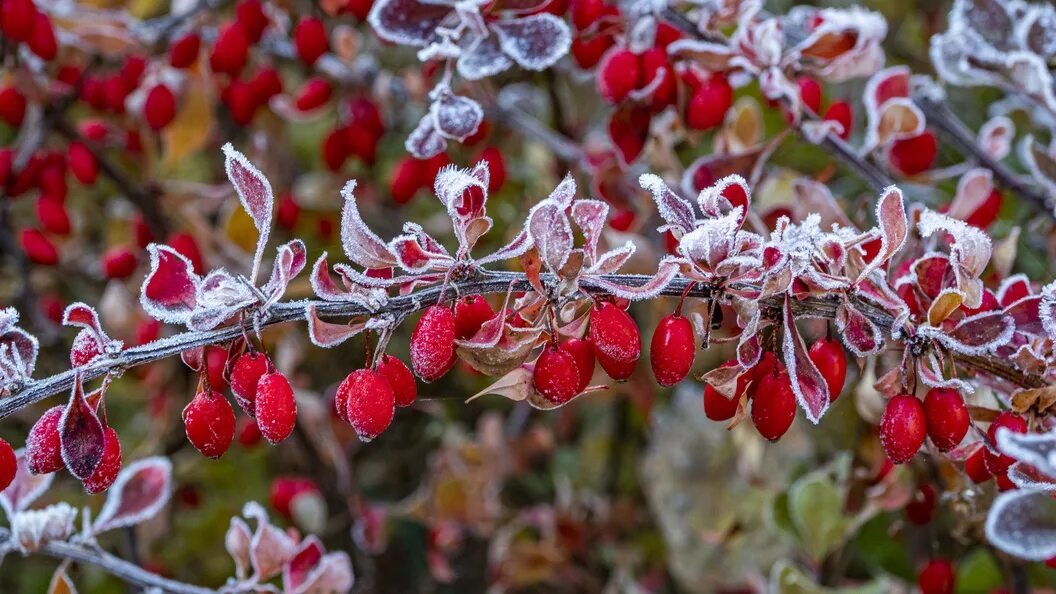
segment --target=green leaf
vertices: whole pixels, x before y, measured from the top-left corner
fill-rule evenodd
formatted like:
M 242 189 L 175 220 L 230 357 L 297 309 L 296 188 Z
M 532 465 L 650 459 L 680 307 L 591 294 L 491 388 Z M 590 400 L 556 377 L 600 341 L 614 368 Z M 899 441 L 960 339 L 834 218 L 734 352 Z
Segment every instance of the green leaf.
M 861 585 L 851 587 L 831 588 L 820 586 L 809 576 L 797 567 L 785 561 L 779 561 L 772 569 L 770 579 L 770 591 L 776 594 L 881 594 L 891 591 L 891 585 L 880 578 Z
M 843 514 L 843 502 L 840 492 L 827 474 L 814 472 L 805 476 L 795 482 L 789 492 L 789 511 L 793 525 L 808 555 L 815 561 L 820 561 L 835 547 L 843 541 L 850 519 Z

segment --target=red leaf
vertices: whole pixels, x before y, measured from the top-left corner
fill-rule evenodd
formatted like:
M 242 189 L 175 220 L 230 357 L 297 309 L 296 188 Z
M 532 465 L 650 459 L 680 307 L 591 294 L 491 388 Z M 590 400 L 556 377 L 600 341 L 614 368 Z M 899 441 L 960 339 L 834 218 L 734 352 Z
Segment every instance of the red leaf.
M 134 525 L 153 517 L 169 500 L 172 488 L 172 469 L 170 461 L 164 457 L 157 456 L 136 461 L 122 470 L 108 492 L 108 496 L 93 525 L 92 532 L 96 534 L 116 528 Z
M 797 400 L 811 422 L 817 424 L 828 408 L 830 400 L 827 382 L 807 355 L 806 348 L 795 324 L 791 309 L 791 297 L 786 294 L 783 311 L 784 333 L 782 348 L 785 363 Z
M 201 280 L 194 272 L 193 264 L 179 252 L 165 245 L 151 244 L 147 248 L 150 255 L 151 269 L 141 288 L 141 302 L 146 312 L 154 318 L 164 322 L 175 323 L 183 323 L 188 320 L 196 304 L 196 294 Z
M 82 481 L 91 476 L 102 458 L 105 444 L 105 434 L 104 429 L 93 407 L 89 405 L 85 398 L 82 383 L 79 377 L 75 380 L 70 400 L 64 410 L 60 423 L 60 440 L 63 460 L 71 473 Z

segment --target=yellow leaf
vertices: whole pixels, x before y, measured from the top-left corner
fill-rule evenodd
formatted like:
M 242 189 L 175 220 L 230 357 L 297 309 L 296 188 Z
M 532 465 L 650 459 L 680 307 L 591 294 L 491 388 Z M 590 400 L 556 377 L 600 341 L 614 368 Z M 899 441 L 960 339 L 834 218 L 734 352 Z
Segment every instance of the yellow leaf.
M 928 313 L 929 324 L 935 327 L 937 327 L 955 311 L 959 308 L 962 302 L 962 297 L 959 293 L 951 292 L 942 293 L 932 304 Z
M 248 253 L 254 252 L 258 236 L 258 232 L 251 217 L 241 207 L 231 208 L 225 224 L 225 232 L 228 238 L 236 245 Z
M 200 80 L 190 80 L 182 101 L 182 107 L 172 122 L 165 128 L 163 136 L 164 144 L 164 154 L 161 168 L 166 169 L 175 165 L 204 146 L 209 137 L 214 119 L 212 105 L 207 83 Z

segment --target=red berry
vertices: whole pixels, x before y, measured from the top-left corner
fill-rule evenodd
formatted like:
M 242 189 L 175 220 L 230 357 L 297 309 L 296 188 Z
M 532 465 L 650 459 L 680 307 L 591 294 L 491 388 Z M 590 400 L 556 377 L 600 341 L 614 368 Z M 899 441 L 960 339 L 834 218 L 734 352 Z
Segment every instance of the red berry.
M 359 21 L 364 21 L 366 20 L 375 0 L 348 0 L 343 9 L 343 11 L 351 14 L 356 17 Z
M 372 100 L 365 96 L 358 96 L 348 101 L 347 108 L 348 122 L 357 128 L 364 130 L 376 139 L 384 134 L 385 129 L 381 114 L 377 106 Z M 486 121 L 481 123 L 481 128 L 485 127 Z
M 598 90 L 604 100 L 614 104 L 622 101 L 637 87 L 640 76 L 640 66 L 638 56 L 626 49 L 620 48 L 608 53 L 603 60 L 597 81 Z
M 393 391 L 396 406 L 404 407 L 409 406 L 415 402 L 417 394 L 416 380 L 410 370 L 404 362 L 396 357 L 386 354 L 381 359 L 375 370 L 388 381 Z
M 237 434 L 237 438 L 240 444 L 246 448 L 251 448 L 259 445 L 262 438 L 261 432 L 254 419 L 250 418 L 240 418 Z
M 89 493 L 96 494 L 106 490 L 114 483 L 121 468 L 122 449 L 117 433 L 113 427 L 106 427 L 103 455 L 98 465 L 90 477 L 83 481 L 83 485 Z
M 822 120 L 838 122 L 843 126 L 843 130 L 839 133 L 839 137 L 844 140 L 848 140 L 853 129 L 853 113 L 851 105 L 845 101 L 834 101 L 825 112 Z
M 326 103 L 330 99 L 332 92 L 332 85 L 326 80 L 319 77 L 315 77 L 305 82 L 298 94 L 295 103 L 298 110 L 303 111 L 309 111 L 320 107 Z
M 952 594 L 955 590 L 956 576 L 954 568 L 951 562 L 945 559 L 932 559 L 921 571 L 918 578 L 918 584 L 922 594 Z
M 574 59 L 581 69 L 590 69 L 597 65 L 608 49 L 613 46 L 614 42 L 613 38 L 608 35 L 595 35 L 588 37 L 576 36 L 571 43 L 571 53 Z
M 929 484 L 922 484 L 906 506 L 905 511 L 906 517 L 913 523 L 919 525 L 924 525 L 929 523 L 933 519 L 936 503 L 936 494 L 934 488 Z
M 21 231 L 20 238 L 20 244 L 28 259 L 34 263 L 46 266 L 54 265 L 58 263 L 58 252 L 53 243 L 37 229 L 28 228 Z
M 174 94 L 167 86 L 160 84 L 155 86 L 149 91 L 144 104 L 144 117 L 149 126 L 154 130 L 160 130 L 166 127 L 176 116 L 176 102 Z
M 32 474 L 45 474 L 54 472 L 65 467 L 65 463 L 62 457 L 59 428 L 65 405 L 58 405 L 46 411 L 36 422 L 31 429 L 26 439 L 26 445 L 25 456 L 27 467 Z
M 440 305 L 433 305 L 427 308 L 414 329 L 410 342 L 410 358 L 415 374 L 425 382 L 431 382 L 443 376 L 454 364 L 456 359 L 454 342 L 456 335 L 456 322 L 454 312 Z
M 38 11 L 34 16 L 32 31 L 26 42 L 29 49 L 44 61 L 50 61 L 57 55 L 58 47 L 53 27 L 50 19 L 46 13 Z
M 5 0 L 0 3 L 0 28 L 7 37 L 19 42 L 26 41 L 31 35 L 37 10 L 31 0 Z
M 119 77 L 122 82 L 124 90 L 126 94 L 130 93 L 138 87 L 143 76 L 146 70 L 147 62 L 146 57 L 142 56 L 132 55 L 126 58 L 119 72 Z
M 937 139 L 929 129 L 919 135 L 911 138 L 899 140 L 893 143 L 889 150 L 888 161 L 894 171 L 906 176 L 913 176 L 928 170 L 934 162 L 937 152 Z
M 71 223 L 65 205 L 61 200 L 45 195 L 41 195 L 36 202 L 36 216 L 43 230 L 49 233 L 60 235 L 68 235 L 71 231 Z
M 997 416 L 988 429 L 987 434 L 990 444 L 995 449 L 985 448 L 985 459 L 987 471 L 996 476 L 1004 476 L 1007 470 L 1015 461 L 1012 457 L 1000 452 L 997 443 L 997 433 L 999 428 L 1004 428 L 1016 433 L 1026 433 L 1028 428 L 1026 420 L 1022 417 L 1009 411 L 1004 411 Z
M 593 347 L 589 341 L 576 338 L 569 338 L 561 343 L 561 349 L 569 353 L 574 359 L 579 376 L 576 393 L 580 393 L 588 386 L 593 375 L 595 363 L 595 356 Z
M 94 156 L 88 148 L 82 143 L 78 141 L 71 141 L 68 147 L 67 154 L 67 161 L 70 170 L 78 181 L 84 185 L 89 186 L 95 183 L 98 175 L 98 165 Z
M 575 357 L 570 353 L 553 344 L 547 344 L 536 361 L 533 372 L 533 387 L 543 398 L 556 404 L 561 404 L 570 400 L 578 393 L 577 389 L 581 380 L 578 366 Z
M 255 402 L 258 384 L 260 380 L 264 375 L 273 371 L 274 367 L 266 355 L 255 351 L 241 354 L 234 362 L 230 369 L 229 380 L 231 391 L 235 398 L 236 402 L 249 416 L 255 416 Z
M 286 193 L 279 200 L 276 209 L 276 223 L 284 229 L 292 231 L 296 226 L 300 215 L 300 207 L 292 194 Z
M 14 480 L 17 470 L 17 459 L 12 446 L 6 441 L 0 438 L 0 492 L 4 491 Z
M 741 399 L 746 393 L 749 381 L 753 382 L 747 392 L 750 399 L 758 384 L 757 378 L 763 378 L 772 371 L 773 367 L 772 361 L 776 360 L 771 353 L 767 353 L 770 357 L 771 364 L 767 366 L 759 364 L 751 370 L 743 372 L 738 378 L 734 395 L 729 399 L 709 384 L 705 384 L 703 403 L 705 414 L 709 419 L 716 421 L 725 421 L 731 419 L 736 413 Z M 723 363 L 721 367 L 732 367 L 738 365 L 737 360 L 730 360 Z
M 248 82 L 250 90 L 257 104 L 265 104 L 273 97 L 283 92 L 283 82 L 278 72 L 275 68 L 265 67 L 258 70 L 252 78 Z
M 683 380 L 692 368 L 695 355 L 695 335 L 691 322 L 676 312 L 667 316 L 661 320 L 653 334 L 650 351 L 650 360 L 654 375 L 661 386 L 671 386 Z
M 418 191 L 427 183 L 423 168 L 423 162 L 408 156 L 399 160 L 390 175 L 389 190 L 394 201 L 398 204 L 404 204 L 410 201 Z
M 389 382 L 382 374 L 368 369 L 360 369 L 349 374 L 339 387 L 337 393 L 338 411 L 354 429 L 362 441 L 369 442 L 382 433 L 391 423 L 394 417 L 395 395 Z
M 970 424 L 969 412 L 960 393 L 955 390 L 943 388 L 932 388 L 927 393 L 923 403 L 925 413 L 928 435 L 939 450 L 944 452 L 950 450 L 959 445 L 968 431 Z
M 227 105 L 233 121 L 240 126 L 248 125 L 253 119 L 260 104 L 258 97 L 250 85 L 242 81 L 233 81 L 227 88 L 223 96 L 223 101 Z
M 196 241 L 192 235 L 188 233 L 176 233 L 169 236 L 168 245 L 185 257 L 190 261 L 196 273 L 201 274 L 204 272 L 204 262 Z
M 796 81 L 799 92 L 800 98 L 806 108 L 815 114 L 820 114 L 823 95 L 823 91 L 818 81 L 810 77 L 801 76 Z
M 974 483 L 979 484 L 988 481 L 992 476 L 986 465 L 985 456 L 986 447 L 984 446 L 979 448 L 965 460 L 965 472 Z
M 321 20 L 314 17 L 306 17 L 301 19 L 295 28 L 293 34 L 294 44 L 299 58 L 306 66 L 311 66 L 330 49 L 326 30 Z
M 268 18 L 264 12 L 261 0 L 242 0 L 236 7 L 236 18 L 238 22 L 243 28 L 249 41 L 254 44 L 259 41 L 269 22 Z
M 894 464 L 900 464 L 910 460 L 920 448 L 926 436 L 926 425 L 924 407 L 916 397 L 906 394 L 893 397 L 889 400 L 882 417 L 880 427 L 881 443 L 885 452 Z
M 641 66 L 640 73 L 639 88 L 643 88 L 651 83 L 662 72 L 663 79 L 653 91 L 651 106 L 652 112 L 660 112 L 667 106 L 674 103 L 677 97 L 678 86 L 674 71 L 669 64 L 666 52 L 660 48 L 651 48 L 641 54 L 640 59 Z
M 578 31 L 588 28 L 602 16 L 604 9 L 604 4 L 603 0 L 572 0 L 570 9 L 572 22 Z
M 838 341 L 822 337 L 809 348 L 808 357 L 814 364 L 825 379 L 828 386 L 830 397 L 830 402 L 833 402 L 839 397 L 845 382 L 847 364 L 846 355 L 842 346 Z
M 169 55 L 170 65 L 175 68 L 186 68 L 194 64 L 197 60 L 200 49 L 200 36 L 195 33 L 189 33 L 176 40 L 170 48 Z
M 640 333 L 633 320 L 626 311 L 610 302 L 605 302 L 592 308 L 590 312 L 589 331 L 589 338 L 593 346 L 597 360 L 609 376 L 616 380 L 626 380 L 633 372 L 641 352 Z
M 228 383 L 225 377 L 225 372 L 228 361 L 228 350 L 219 346 L 207 346 L 204 353 L 205 371 L 211 388 L 218 391 L 222 391 L 228 387 Z
M 758 379 L 758 386 L 751 400 L 751 418 L 756 428 L 763 437 L 771 441 L 777 441 L 790 427 L 795 417 L 796 409 L 796 399 L 791 385 L 791 381 L 786 371 L 774 368 L 770 372 Z
M 495 313 L 490 304 L 480 295 L 468 295 L 463 297 L 456 303 L 454 312 L 456 331 L 456 339 L 463 340 L 472 338 L 479 330 L 483 324 L 494 317 Z
M 244 67 L 248 57 L 249 39 L 243 26 L 237 22 L 221 27 L 210 56 L 210 67 L 214 72 L 227 74 L 231 76 L 237 76 Z
M 255 418 L 262 434 L 271 444 L 276 444 L 286 439 L 293 431 L 296 423 L 297 413 L 297 407 L 294 392 L 287 379 L 281 372 L 271 372 L 262 376 L 257 385 L 255 399 Z
M 616 111 L 611 115 L 608 127 L 608 131 L 613 144 L 617 149 L 624 163 L 631 163 L 638 157 L 645 146 L 648 136 L 652 115 L 649 108 L 639 106 L 631 109 L 621 109 Z
M 966 223 L 981 229 L 985 229 L 996 220 L 1003 203 L 1002 193 L 995 187 L 987 197 L 965 220 Z
M 231 406 L 221 393 L 214 390 L 207 389 L 198 392 L 182 413 L 186 434 L 192 445 L 202 454 L 211 458 L 218 458 L 226 452 L 233 440 L 236 420 Z
M 489 172 L 489 179 L 488 192 L 497 192 L 501 190 L 506 180 L 507 172 L 504 157 L 497 147 L 487 147 L 481 153 L 477 161 L 487 161 Z
M 125 279 L 131 276 L 135 271 L 138 262 L 135 254 L 126 247 L 113 247 L 105 251 L 102 256 L 102 265 L 104 274 L 107 278 L 114 279 Z
M 346 134 L 343 128 L 338 128 L 333 130 L 325 136 L 322 144 L 321 153 L 324 164 L 329 171 L 335 172 L 340 170 L 343 166 L 348 157 L 348 148 L 346 142 Z
M 698 130 L 709 130 L 719 125 L 725 120 L 726 114 L 733 102 L 733 91 L 726 78 L 720 74 L 715 74 L 701 84 L 696 90 L 686 106 L 685 122 L 688 127 Z
M 27 101 L 23 94 L 13 87 L 5 87 L 0 92 L 0 118 L 13 127 L 19 127 L 24 119 L 27 107 Z
M 282 476 L 276 478 L 272 484 L 269 496 L 270 505 L 281 515 L 287 519 L 292 519 L 292 511 L 291 504 L 294 498 L 304 493 L 319 493 L 319 489 L 315 482 L 309 478 L 303 477 Z

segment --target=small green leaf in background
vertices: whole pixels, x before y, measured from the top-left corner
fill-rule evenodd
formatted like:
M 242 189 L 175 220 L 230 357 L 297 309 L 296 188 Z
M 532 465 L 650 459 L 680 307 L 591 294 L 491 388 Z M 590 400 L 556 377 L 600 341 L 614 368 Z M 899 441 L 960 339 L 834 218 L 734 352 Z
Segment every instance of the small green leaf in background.
M 820 561 L 834 548 L 844 540 L 845 533 L 851 520 L 843 514 L 843 506 L 841 494 L 827 473 L 814 472 L 804 476 L 794 483 L 789 492 L 789 511 L 793 525 L 808 555 L 815 561 Z
M 961 594 L 971 594 L 984 593 L 1004 585 L 1001 570 L 997 565 L 992 555 L 984 549 L 978 549 L 957 562 L 957 570 L 956 593 Z
M 838 588 L 828 588 L 820 586 L 800 569 L 785 561 L 780 561 L 774 565 L 771 572 L 770 583 L 770 591 L 776 594 L 882 594 L 891 591 L 891 584 L 879 579 L 858 586 Z

